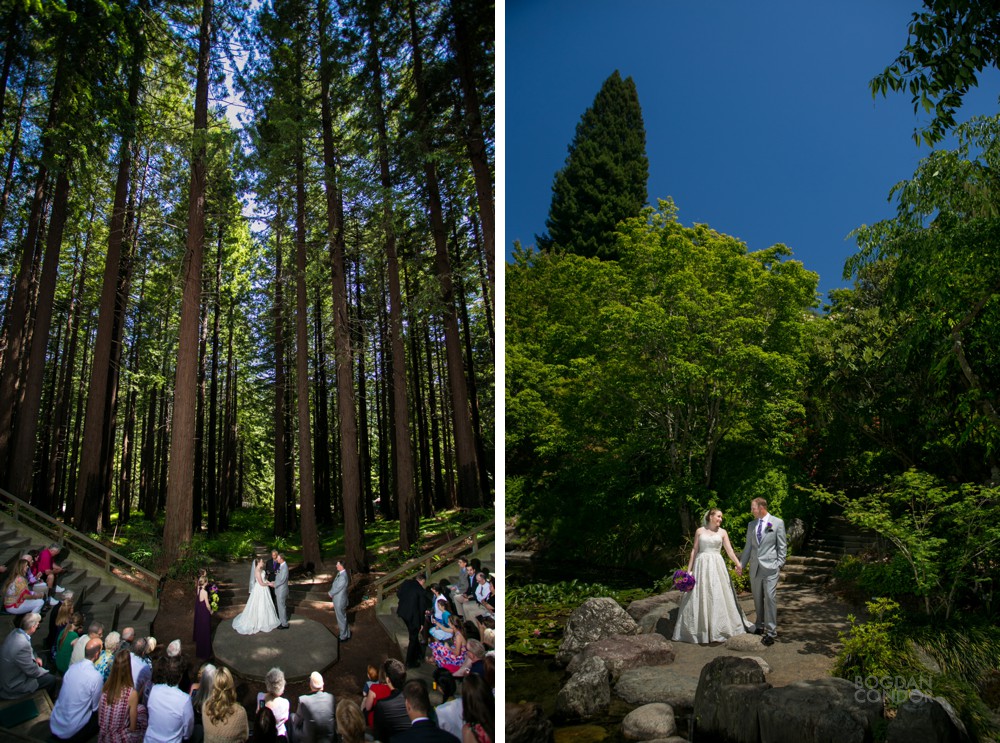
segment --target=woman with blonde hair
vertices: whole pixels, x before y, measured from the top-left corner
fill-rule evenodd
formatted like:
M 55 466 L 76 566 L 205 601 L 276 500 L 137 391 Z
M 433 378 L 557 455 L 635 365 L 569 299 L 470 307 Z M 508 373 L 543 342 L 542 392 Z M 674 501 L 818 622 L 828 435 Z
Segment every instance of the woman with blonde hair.
M 234 680 L 230 671 L 224 667 L 219 667 L 216 671 L 211 689 L 203 704 L 202 717 L 204 732 L 204 743 L 241 743 L 247 740 L 249 733 L 248 719 L 245 708 L 238 702 Z
M 343 743 L 364 743 L 365 722 L 360 708 L 357 703 L 349 699 L 342 699 L 337 703 L 335 716 L 339 740 Z
M 117 653 L 108 678 L 103 687 L 98 709 L 99 729 L 99 743 L 138 743 L 143 740 L 148 723 L 147 708 L 139 702 L 139 697 L 133 682 L 128 649 L 121 649 Z
M 40 613 L 45 603 L 45 593 L 36 593 L 31 590 L 26 577 L 29 563 L 23 559 L 19 559 L 3 586 L 3 598 L 5 611 L 10 614 Z
M 115 631 L 111 631 L 104 640 L 104 646 L 102 652 L 94 662 L 95 667 L 102 675 L 106 682 L 109 677 L 112 665 L 114 661 L 115 654 L 120 644 L 121 638 L 120 632 Z

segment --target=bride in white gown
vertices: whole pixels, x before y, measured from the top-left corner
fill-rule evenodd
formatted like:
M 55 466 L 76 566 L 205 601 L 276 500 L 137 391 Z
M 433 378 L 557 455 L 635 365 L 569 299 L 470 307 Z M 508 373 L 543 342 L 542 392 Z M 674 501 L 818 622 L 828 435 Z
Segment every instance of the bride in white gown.
M 263 575 L 264 567 L 264 560 L 260 559 L 252 564 L 251 585 L 249 599 L 243 611 L 233 621 L 233 629 L 240 634 L 247 635 L 254 634 L 258 632 L 268 632 L 276 628 L 279 624 L 278 617 Z
M 700 644 L 721 641 L 746 632 L 745 618 L 737 603 L 731 581 L 721 552 L 723 547 L 734 564 L 739 565 L 739 561 L 732 547 L 726 530 L 721 528 L 722 512 L 714 507 L 706 515 L 703 527 L 697 528 L 687 570 L 694 575 L 696 582 L 692 590 L 683 595 L 680 606 L 672 640 Z

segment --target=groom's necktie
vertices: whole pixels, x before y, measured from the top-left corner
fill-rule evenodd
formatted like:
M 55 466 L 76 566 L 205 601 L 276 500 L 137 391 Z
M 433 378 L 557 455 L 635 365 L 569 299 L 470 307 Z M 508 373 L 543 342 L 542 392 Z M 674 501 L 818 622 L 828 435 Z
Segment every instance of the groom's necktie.
M 763 520 L 759 518 L 756 533 L 758 544 L 760 544 L 762 540 L 762 536 Z

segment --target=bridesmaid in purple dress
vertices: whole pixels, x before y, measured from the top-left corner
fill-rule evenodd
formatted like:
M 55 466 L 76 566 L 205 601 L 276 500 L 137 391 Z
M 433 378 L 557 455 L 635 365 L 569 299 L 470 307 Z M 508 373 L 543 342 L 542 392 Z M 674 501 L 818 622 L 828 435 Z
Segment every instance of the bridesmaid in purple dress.
M 197 657 L 201 659 L 207 659 L 212 656 L 211 637 L 211 611 L 207 587 L 207 578 L 199 577 L 197 584 L 197 597 L 194 620 L 194 636 Z

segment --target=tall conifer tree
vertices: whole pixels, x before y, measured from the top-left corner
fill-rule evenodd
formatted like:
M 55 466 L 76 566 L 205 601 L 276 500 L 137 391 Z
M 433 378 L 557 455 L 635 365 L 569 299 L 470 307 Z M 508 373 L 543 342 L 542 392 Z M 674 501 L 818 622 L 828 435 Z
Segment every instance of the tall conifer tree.
M 636 88 L 631 76 L 623 80 L 617 69 L 603 84 L 592 105 L 583 115 L 570 145 L 566 165 L 555 175 L 552 201 L 546 225 L 547 233 L 536 238 L 541 250 L 558 249 L 584 256 L 616 260 L 615 231 L 618 222 L 638 215 L 647 202 L 648 162 L 645 149 L 645 131 Z

